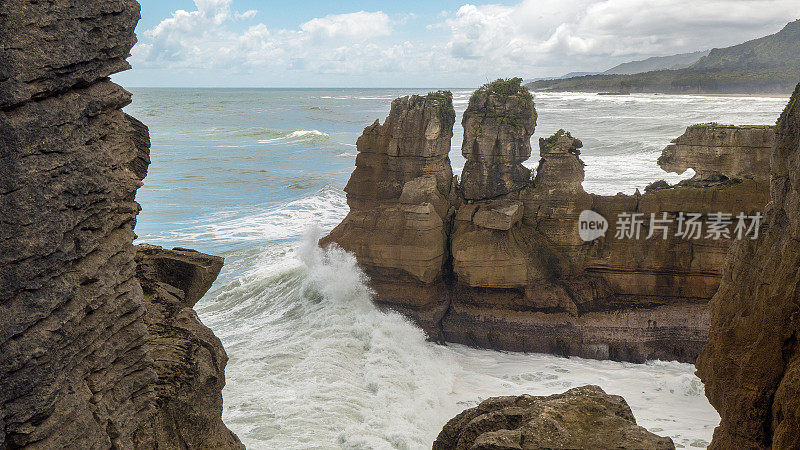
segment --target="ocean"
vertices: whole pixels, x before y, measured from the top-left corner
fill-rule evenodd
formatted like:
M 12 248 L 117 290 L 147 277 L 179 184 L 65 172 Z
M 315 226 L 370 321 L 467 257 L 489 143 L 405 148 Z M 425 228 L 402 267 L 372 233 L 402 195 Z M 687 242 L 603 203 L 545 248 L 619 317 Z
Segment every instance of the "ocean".
M 655 433 L 672 437 L 678 448 L 705 448 L 720 418 L 706 399 L 693 365 L 659 361 L 637 364 L 485 350 L 426 342 L 424 334 L 398 314 L 380 312 L 371 304 L 371 294 L 353 256 L 338 250 L 321 251 L 314 243 L 343 219 L 348 210 L 343 189 L 354 166 L 357 138 L 366 126 L 388 115 L 391 99 L 431 89 L 137 89 L 126 111 L 149 126 L 152 142 L 150 170 L 136 198 L 143 207 L 136 226 L 137 242 L 192 248 L 225 257 L 225 267 L 210 292 L 194 307 L 203 321 L 222 341 L 228 354 L 223 420 L 251 449 L 428 449 L 446 420 L 490 396 L 523 394 L 544 395 L 591 383 L 627 399 L 640 425 Z M 585 190 L 600 194 L 630 193 L 662 178 L 672 183 L 691 175 L 665 174 L 655 163 L 663 148 L 693 123 L 773 124 L 789 98 L 650 95 L 608 96 L 573 93 L 536 93 L 538 120 L 529 167 L 538 165 L 538 139 L 564 128 L 583 141 L 582 158 L 586 164 Z M 456 175 L 462 170 L 460 115 L 466 107 L 471 89 L 452 89 L 457 116 L 450 158 Z

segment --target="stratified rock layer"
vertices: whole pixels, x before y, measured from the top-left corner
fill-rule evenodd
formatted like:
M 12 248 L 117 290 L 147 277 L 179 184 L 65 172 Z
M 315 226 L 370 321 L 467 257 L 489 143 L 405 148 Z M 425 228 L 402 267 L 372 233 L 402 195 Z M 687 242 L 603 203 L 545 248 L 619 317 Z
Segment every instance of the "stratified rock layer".
M 109 80 L 107 76 L 129 67 L 125 59 L 135 41 L 134 29 L 139 17 L 139 5 L 135 0 L 81 1 L 3 0 L 0 4 L 0 356 L 0 448 L 181 448 L 173 442 L 158 442 L 153 433 L 158 375 L 151 351 L 141 286 L 137 281 L 133 231 L 139 207 L 134 198 L 149 165 L 149 137 L 147 127 L 120 110 L 130 103 L 130 94 Z M 199 392 L 205 393 L 220 386 L 219 379 Z M 173 417 L 174 422 L 188 425 L 189 418 Z M 197 292 L 187 292 L 183 299 L 197 297 Z
M 371 278 L 373 287 L 379 294 L 380 299 L 399 308 L 408 307 L 408 311 L 434 308 L 442 302 L 439 286 L 445 277 L 447 250 L 447 234 L 451 221 L 454 192 L 452 171 L 448 157 L 455 115 L 451 93 L 441 91 L 422 96 L 403 97 L 393 101 L 390 113 L 383 125 L 376 123 L 366 128 L 357 142 L 358 153 L 355 169 L 345 189 L 350 210 L 343 222 L 321 241 L 321 246 L 334 242 L 357 256 L 359 262 Z
M 697 362 L 698 374 L 704 383 L 707 397 L 720 414 L 721 421 L 715 432 L 710 448 L 717 449 L 742 448 L 800 449 L 800 348 L 798 340 L 800 333 L 800 85 L 798 85 L 788 105 L 778 120 L 775 143 L 772 149 L 771 178 L 771 202 L 766 211 L 766 225 L 757 241 L 745 240 L 734 245 L 726 259 L 721 286 L 711 302 L 711 322 L 709 342 Z
M 424 100 L 397 99 L 386 125 L 368 127 L 359 141 L 360 155 L 347 190 L 352 212 L 321 244 L 336 243 L 353 252 L 369 276 L 378 303 L 408 314 L 434 339 L 505 350 L 543 352 L 584 357 L 642 362 L 653 358 L 693 362 L 708 339 L 708 302 L 718 288 L 723 258 L 736 234 L 731 222 L 728 236 L 709 234 L 707 229 L 688 237 L 678 233 L 679 213 L 696 214 L 706 228 L 715 213 L 752 216 L 762 211 L 769 199 L 768 187 L 761 176 L 737 176 L 714 160 L 700 158 L 691 165 L 700 173 L 722 171 L 726 175 L 669 186 L 666 182 L 649 186 L 645 194 L 602 196 L 589 194 L 583 189 L 584 165 L 579 156 L 582 142 L 563 130 L 539 143 L 541 157 L 534 180 L 518 169 L 529 155 L 529 142 L 536 116 L 530 95 L 511 80 L 498 80 L 479 89 L 472 98 L 465 120 L 464 155 L 475 164 L 465 168 L 460 185 L 445 192 L 443 181 L 451 172 L 438 164 L 421 178 L 400 177 L 397 172 L 373 170 L 386 164 L 366 164 L 365 152 L 374 161 L 386 161 L 390 142 L 417 142 L 431 135 L 439 143 L 438 161 L 444 161 L 447 134 L 427 134 L 428 125 L 398 126 L 400 117 L 433 117 L 437 114 L 405 113 L 410 104 L 424 104 Z M 604 237 L 585 243 L 578 232 L 579 216 L 587 210 L 604 217 L 610 225 Z M 747 173 L 746 161 L 760 165 L 760 146 L 738 147 L 738 175 Z M 639 232 L 626 234 L 619 217 L 637 217 Z M 389 130 L 403 130 L 402 139 L 388 139 Z M 655 218 L 667 224 L 667 230 L 649 226 Z M 771 129 L 751 127 L 765 137 Z M 709 143 L 699 138 L 698 147 Z
M 704 236 L 689 240 L 675 234 L 675 223 L 680 210 L 705 216 L 717 212 L 755 214 L 768 200 L 767 185 L 754 180 L 730 181 L 702 187 L 678 186 L 632 196 L 594 196 L 583 191 L 584 167 L 578 156 L 581 142 L 562 130 L 554 136 L 540 140 L 541 161 L 531 185 L 500 200 L 474 202 L 459 207 L 450 236 L 454 276 L 452 300 L 436 334 L 448 341 L 514 351 L 531 351 L 641 362 L 650 358 L 693 362 L 707 340 L 708 312 L 706 304 L 718 287 L 722 261 L 731 241 Z M 577 233 L 578 217 L 583 210 L 596 211 L 610 222 L 606 237 L 585 243 Z M 619 213 L 639 214 L 644 221 L 639 239 L 616 238 Z M 671 221 L 672 227 L 665 240 L 657 230 L 648 240 L 650 215 Z M 509 213 L 504 221 L 497 220 L 500 211 L 516 211 L 510 205 L 523 204 L 522 221 L 513 221 Z
M 244 448 L 240 441 L 222 422 L 222 390 L 225 384 L 224 370 L 228 359 L 220 341 L 199 319 L 192 308 L 211 286 L 222 268 L 223 258 L 180 248 L 166 250 L 156 246 L 141 244 L 136 247 L 137 277 L 142 286 L 150 353 L 154 360 L 157 380 L 154 386 L 156 398 L 156 413 L 152 423 L 155 440 L 160 448 L 179 449 L 229 449 Z
M 49 2 L 10 0 L 0 4 L 0 194 L 0 370 L 0 448 L 27 446 L 42 448 L 127 448 L 148 443 L 149 436 L 135 436 L 151 412 L 155 374 L 148 350 L 141 289 L 135 278 L 133 228 L 139 208 L 133 197 L 144 176 L 149 144 L 146 128 L 120 110 L 130 102 L 130 94 L 104 77 L 127 67 L 124 59 L 135 40 L 133 32 L 139 11 L 136 1 L 86 2 L 75 1 Z
M 530 170 L 520 164 L 531 156 L 530 138 L 534 132 L 536 123 L 536 114 L 531 95 L 526 88 L 520 86 L 521 79 L 500 80 L 487 84 L 472 95 L 462 120 L 464 131 L 462 154 L 467 160 L 462 172 L 461 187 L 465 199 L 472 200 L 490 199 L 519 190 L 524 187 L 530 178 Z
M 466 410 L 448 422 L 433 444 L 433 450 L 510 449 L 528 450 L 541 449 L 639 449 L 644 450 L 675 449 L 671 438 L 658 436 L 637 425 L 630 408 L 622 397 L 606 394 L 599 386 L 588 385 L 546 397 L 537 397 L 526 395 L 489 398 L 473 408 Z
M 775 138 L 774 127 L 768 126 L 729 126 L 713 124 L 702 124 L 688 127 L 684 134 L 672 141 L 672 144 L 666 147 L 658 162 L 664 170 L 681 174 L 691 167 L 696 171 L 695 180 L 707 180 L 722 177 L 733 179 L 751 179 L 763 182 L 769 182 L 769 173 L 771 149 Z

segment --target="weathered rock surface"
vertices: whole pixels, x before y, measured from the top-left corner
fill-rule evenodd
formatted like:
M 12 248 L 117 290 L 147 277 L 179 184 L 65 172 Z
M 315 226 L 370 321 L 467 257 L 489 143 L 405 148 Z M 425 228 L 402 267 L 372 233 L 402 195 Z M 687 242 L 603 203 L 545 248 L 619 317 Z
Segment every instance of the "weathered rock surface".
M 504 79 L 478 89 L 465 116 L 464 155 L 475 164 L 465 168 L 460 185 L 445 192 L 437 181 L 452 173 L 436 165 L 443 175 L 426 174 L 427 178 L 407 179 L 394 174 L 368 178 L 361 159 L 348 187 L 351 215 L 321 243 L 335 242 L 354 253 L 369 276 L 379 303 L 410 315 L 433 338 L 476 346 L 507 350 L 544 352 L 593 358 L 643 362 L 649 358 L 693 362 L 708 339 L 708 302 L 719 286 L 722 263 L 732 238 L 717 238 L 704 232 L 696 238 L 686 238 L 676 229 L 680 212 L 697 213 L 706 225 L 715 212 L 752 215 L 763 210 L 769 199 L 768 187 L 762 176 L 742 176 L 751 169 L 755 174 L 762 158 L 741 157 L 735 165 L 722 166 L 717 160 L 699 158 L 691 164 L 698 173 L 725 173 L 717 179 L 676 185 L 652 185 L 645 194 L 606 196 L 592 195 L 583 190 L 584 164 L 579 158 L 582 142 L 563 130 L 539 143 L 541 157 L 534 180 L 517 169 L 530 153 L 526 145 L 535 124 L 533 104 L 524 89 Z M 600 214 L 610 223 L 605 236 L 586 243 L 578 233 L 578 218 L 585 209 Z M 622 235 L 618 218 L 621 213 L 638 216 L 642 223 L 638 237 Z M 374 195 L 382 184 L 396 186 L 377 203 Z M 386 134 L 374 124 L 359 141 L 361 149 L 368 136 Z M 666 232 L 650 225 L 651 216 L 672 225 Z M 425 125 L 401 128 L 421 139 Z M 726 147 L 742 154 L 759 150 Z M 418 220 L 408 220 L 411 205 Z M 701 134 L 696 146 L 707 145 Z M 681 145 L 690 145 L 689 137 L 683 137 Z M 762 139 L 771 131 L 761 128 Z M 415 137 L 403 134 L 405 140 L 415 141 Z M 353 180 L 367 180 L 362 186 Z
M 688 127 L 684 134 L 672 141 L 672 144 L 666 147 L 658 161 L 659 165 L 667 172 L 683 173 L 691 167 L 696 173 L 692 180 L 709 180 L 722 177 L 729 179 L 751 179 L 762 182 L 769 182 L 769 173 L 771 149 L 775 138 L 774 127 L 768 126 L 729 126 L 713 124 L 702 124 Z
M 130 94 L 107 79 L 109 75 L 129 67 L 125 60 L 135 40 L 134 29 L 139 16 L 139 4 L 132 0 L 42 2 L 31 0 L 7 0 L 0 2 L 0 356 L 0 448 L 164 448 L 151 432 L 155 410 L 157 374 L 150 347 L 141 287 L 136 277 L 133 225 L 140 206 L 133 200 L 149 165 L 149 137 L 147 127 L 120 110 L 130 103 Z
M 223 258 L 180 248 L 166 250 L 156 246 L 141 244 L 136 246 L 137 277 L 143 289 L 143 302 L 146 312 L 144 318 L 148 331 L 148 342 L 157 377 L 154 387 L 156 400 L 156 412 L 152 422 L 155 441 L 160 448 L 179 449 L 227 449 L 244 448 L 234 433 L 227 429 L 221 419 L 222 409 L 222 390 L 225 384 L 224 370 L 228 359 L 220 341 L 199 319 L 192 308 L 211 286 L 222 268 Z
M 677 186 L 632 196 L 597 196 L 583 191 L 584 167 L 578 156 L 581 142 L 561 130 L 552 137 L 540 140 L 541 161 L 532 184 L 512 196 L 524 205 L 523 220 L 506 232 L 476 225 L 481 202 L 460 206 L 450 235 L 454 276 L 452 301 L 438 332 L 447 341 L 507 350 L 541 352 L 641 362 L 649 358 L 693 362 L 707 340 L 708 314 L 706 304 L 718 287 L 722 262 L 731 240 L 704 237 L 688 240 L 676 235 L 674 226 L 679 210 L 707 215 L 718 211 L 751 214 L 761 210 L 769 198 L 766 184 L 753 180 L 731 181 L 704 187 Z M 587 243 L 577 233 L 578 217 L 583 210 L 595 210 L 611 222 L 606 237 Z M 619 213 L 641 214 L 646 220 L 639 239 L 616 239 L 616 219 Z M 662 219 L 664 214 L 674 225 L 666 240 L 660 234 L 648 240 L 650 214 Z
M 140 8 L 136 0 L 108 0 L 101 2 L 72 1 L 44 2 L 29 0 L 4 0 L 0 6 L 0 107 L 6 109 L 30 100 L 50 97 L 76 87 L 85 87 L 110 75 L 131 68 L 126 59 L 136 40 L 133 30 L 139 19 Z
M 9 0 L 0 3 L 0 34 L 3 48 L 0 58 L 0 254 L 0 438 L 0 447 L 75 448 L 127 448 L 148 443 L 136 435 L 152 409 L 154 370 L 148 350 L 141 289 L 135 278 L 133 228 L 139 208 L 133 197 L 145 174 L 138 162 L 147 160 L 149 141 L 146 129 L 120 110 L 130 102 L 130 94 L 104 78 L 121 68 L 132 43 L 139 9 L 137 2 L 34 2 Z
M 671 438 L 658 436 L 637 425 L 630 408 L 622 397 L 607 394 L 598 386 L 588 385 L 568 390 L 564 393 L 543 397 L 526 395 L 489 398 L 473 408 L 466 410 L 448 422 L 433 444 L 433 450 L 504 449 L 532 450 L 537 449 L 675 449 Z
M 797 342 L 800 331 L 800 84 L 788 104 L 778 121 L 771 163 L 771 201 L 766 211 L 766 223 L 757 241 L 747 240 L 734 244 L 726 259 L 720 288 L 711 301 L 710 340 L 697 362 L 698 374 L 704 383 L 707 397 L 720 414 L 721 422 L 715 431 L 710 448 L 800 449 L 800 347 Z
M 429 326 L 434 326 L 433 311 L 443 307 L 440 285 L 446 277 L 447 235 L 453 213 L 454 181 L 448 155 L 455 116 L 450 92 L 441 91 L 422 96 L 403 97 L 393 101 L 390 113 L 383 125 L 376 123 L 366 128 L 357 142 L 358 153 L 355 169 L 345 189 L 350 212 L 341 224 L 321 241 L 321 245 L 335 243 L 356 255 L 359 262 L 371 279 L 373 287 L 383 301 L 416 314 L 419 320 L 429 320 Z
M 462 147 L 462 154 L 467 159 L 462 173 L 461 186 L 464 198 L 470 200 L 490 199 L 519 190 L 524 187 L 530 178 L 530 170 L 520 164 L 531 156 L 530 138 L 534 131 L 536 123 L 536 115 L 531 95 L 526 88 L 520 86 L 521 78 L 508 80 L 499 80 L 488 84 L 476 91 L 469 100 L 469 104 L 463 116 L 464 137 Z

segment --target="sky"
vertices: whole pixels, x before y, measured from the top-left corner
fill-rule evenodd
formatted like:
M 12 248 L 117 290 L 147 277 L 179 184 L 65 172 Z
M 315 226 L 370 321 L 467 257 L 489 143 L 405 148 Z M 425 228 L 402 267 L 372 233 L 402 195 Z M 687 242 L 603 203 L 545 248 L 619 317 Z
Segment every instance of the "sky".
M 415 0 L 390 1 L 326 0 L 141 0 L 142 18 L 137 27 L 138 44 L 131 51 L 132 70 L 114 76 L 114 81 L 133 87 L 472 87 L 503 76 L 529 78 L 556 76 L 575 71 L 603 71 L 621 62 L 732 45 L 779 31 L 787 23 L 800 17 L 800 0 L 518 0 L 482 2 Z

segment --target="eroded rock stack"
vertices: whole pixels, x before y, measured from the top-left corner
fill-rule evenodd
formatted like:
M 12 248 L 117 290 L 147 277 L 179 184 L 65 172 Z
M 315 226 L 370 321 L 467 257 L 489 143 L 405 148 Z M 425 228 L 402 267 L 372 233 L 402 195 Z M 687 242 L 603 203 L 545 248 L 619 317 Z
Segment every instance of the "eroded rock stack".
M 534 131 L 536 123 L 536 114 L 531 95 L 526 88 L 520 86 L 521 78 L 507 79 L 489 83 L 476 91 L 471 97 L 467 108 L 463 116 L 464 138 L 462 146 L 462 155 L 467 159 L 462 174 L 461 187 L 465 200 L 479 200 L 490 199 L 519 190 L 525 186 L 530 178 L 530 171 L 521 164 L 531 156 L 530 138 Z
M 444 282 L 447 258 L 447 236 L 452 214 L 455 190 L 449 154 L 455 116 L 451 92 L 441 91 L 422 96 L 403 97 L 392 102 L 391 111 L 383 125 L 377 122 L 366 129 L 357 142 L 358 153 L 356 167 L 345 189 L 350 210 L 343 222 L 321 241 L 321 246 L 335 242 L 343 248 L 354 253 L 372 280 L 380 299 L 408 311 L 425 311 L 440 306 L 442 302 L 438 292 L 431 287 Z M 420 320 L 435 320 L 431 316 L 418 313 Z
M 473 94 L 463 119 L 464 135 L 462 154 L 467 158 L 461 180 L 461 192 L 467 202 L 458 209 L 451 237 L 454 273 L 459 284 L 480 288 L 524 288 L 532 279 L 553 278 L 553 271 L 539 260 L 535 249 L 537 239 L 521 226 L 524 209 L 518 193 L 530 185 L 531 171 L 521 165 L 531 154 L 530 138 L 535 129 L 536 115 L 531 94 L 520 83 L 520 78 L 508 80 L 498 80 L 482 87 Z
M 235 434 L 228 430 L 221 419 L 223 403 L 222 393 L 225 383 L 225 368 L 228 358 L 220 340 L 199 319 L 193 308 L 211 286 L 223 266 L 223 258 L 180 248 L 169 250 L 156 246 L 141 244 L 136 246 L 137 277 L 143 289 L 143 301 L 146 311 L 144 318 L 148 331 L 148 341 L 157 377 L 154 387 L 156 412 L 152 421 L 153 435 L 160 448 L 179 449 L 230 449 L 245 448 Z
M 0 448 L 187 448 L 172 442 L 157 442 L 152 431 L 156 404 L 155 390 L 159 374 L 151 352 L 142 289 L 137 279 L 133 230 L 139 207 L 134 198 L 149 165 L 149 137 L 147 127 L 120 110 L 130 103 L 130 94 L 107 77 L 129 67 L 126 59 L 136 39 L 133 31 L 139 18 L 139 4 L 133 0 L 39 2 L 31 0 L 5 0 L 0 3 L 0 356 Z M 220 386 L 219 380 L 203 389 L 212 390 Z M 189 419 L 174 419 L 187 426 Z
M 788 105 L 778 120 L 772 152 L 771 177 L 771 201 L 766 212 L 766 227 L 756 241 L 742 241 L 733 246 L 726 260 L 721 285 L 711 302 L 711 321 L 709 342 L 697 362 L 698 374 L 704 383 L 707 397 L 720 414 L 721 420 L 709 449 L 739 448 L 780 449 L 800 448 L 800 321 L 800 166 L 800 85 L 798 85 Z
M 717 174 L 670 187 L 666 182 L 651 184 L 644 194 L 603 196 L 589 194 L 583 189 L 584 165 L 580 158 L 581 141 L 563 130 L 539 142 L 540 159 L 534 180 L 522 164 L 530 154 L 528 141 L 535 125 L 536 114 L 530 94 L 513 80 L 498 80 L 479 89 L 472 98 L 464 119 L 465 137 L 461 152 L 468 158 L 459 186 L 423 202 L 421 195 L 404 205 L 442 204 L 430 209 L 454 211 L 450 227 L 440 213 L 431 234 L 422 233 L 417 222 L 384 217 L 401 217 L 402 201 L 393 199 L 399 190 L 396 175 L 365 177 L 362 157 L 348 187 L 351 215 L 321 243 L 336 242 L 354 253 L 366 271 L 377 294 L 377 302 L 410 315 L 434 338 L 481 347 L 643 362 L 649 358 L 693 362 L 708 339 L 708 303 L 720 283 L 722 261 L 731 243 L 731 236 L 719 238 L 704 232 L 688 237 L 678 231 L 679 213 L 696 214 L 706 224 L 715 213 L 754 216 L 769 200 L 768 187 L 759 171 L 764 158 L 761 144 L 770 140 L 770 127 L 747 127 L 742 131 L 707 125 L 694 143 L 690 133 L 680 139 L 682 148 L 691 148 L 698 158 L 678 157 L 673 146 L 666 148 L 661 162 L 674 169 L 679 159 L 700 174 Z M 579 216 L 589 210 L 608 221 L 607 233 L 598 239 L 584 242 L 578 231 Z M 382 182 L 394 188 L 372 208 L 352 188 L 356 178 L 367 179 L 363 192 L 378 192 Z M 626 234 L 618 219 L 626 214 L 641 221 L 636 235 Z M 429 249 L 429 274 L 402 260 L 421 261 L 419 249 Z M 668 222 L 668 229 L 650 228 L 652 217 Z M 373 124 L 359 141 L 361 149 L 368 136 L 377 135 Z M 732 136 L 723 144 L 706 136 Z M 736 158 L 724 158 L 724 152 L 736 152 Z M 418 184 L 403 178 L 404 187 Z M 449 175 L 450 171 L 437 166 L 437 171 Z
M 630 408 L 622 397 L 607 394 L 598 386 L 588 385 L 568 390 L 564 393 L 543 397 L 538 397 L 527 395 L 490 398 L 456 416 L 446 424 L 433 445 L 433 450 L 504 449 L 523 449 L 527 450 L 544 449 L 675 449 L 671 438 L 658 436 L 637 425 Z

